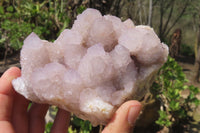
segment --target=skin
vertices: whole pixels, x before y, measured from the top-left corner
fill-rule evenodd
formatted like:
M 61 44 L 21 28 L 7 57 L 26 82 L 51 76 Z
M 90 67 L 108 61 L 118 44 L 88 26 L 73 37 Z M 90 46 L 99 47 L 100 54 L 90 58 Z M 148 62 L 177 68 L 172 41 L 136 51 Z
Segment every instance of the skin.
M 0 79 L 0 133 L 43 133 L 45 128 L 45 123 L 44 118 L 48 109 L 49 105 L 33 103 L 30 109 L 27 111 L 28 106 L 30 101 L 29 101 L 19 94 L 15 92 L 12 86 L 11 81 L 21 75 L 20 69 L 16 67 L 12 67 L 5 72 Z M 101 133 L 127 133 L 132 132 L 135 122 L 138 116 L 141 109 L 141 104 L 137 101 L 132 100 L 125 103 L 117 110 L 110 121 Z M 70 119 L 70 113 L 61 109 L 60 108 L 57 114 L 52 128 L 50 133 L 66 133 L 69 125 Z

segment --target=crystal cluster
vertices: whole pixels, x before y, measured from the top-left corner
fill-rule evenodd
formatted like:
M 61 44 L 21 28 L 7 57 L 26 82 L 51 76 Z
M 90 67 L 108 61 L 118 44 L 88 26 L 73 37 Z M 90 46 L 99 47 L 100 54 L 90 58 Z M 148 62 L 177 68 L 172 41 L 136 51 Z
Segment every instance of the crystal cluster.
M 101 124 L 105 125 L 119 106 L 124 102 L 130 99 L 141 99 L 148 90 L 153 81 L 156 73 L 167 59 L 168 53 L 168 47 L 162 43 L 153 30 L 153 29 L 147 26 L 135 26 L 131 20 L 129 19 L 123 22 L 115 16 L 107 15 L 102 16 L 98 10 L 92 9 L 86 9 L 82 14 L 78 15 L 72 28 L 64 30 L 57 39 L 53 43 L 45 40 L 41 40 L 36 34 L 32 33 L 24 40 L 24 44 L 21 51 L 21 58 L 22 76 L 12 81 L 12 83 L 16 91 L 24 96 L 28 99 L 38 103 L 46 103 L 59 106 L 59 107 L 71 112 L 83 119 L 91 121 L 93 125 Z

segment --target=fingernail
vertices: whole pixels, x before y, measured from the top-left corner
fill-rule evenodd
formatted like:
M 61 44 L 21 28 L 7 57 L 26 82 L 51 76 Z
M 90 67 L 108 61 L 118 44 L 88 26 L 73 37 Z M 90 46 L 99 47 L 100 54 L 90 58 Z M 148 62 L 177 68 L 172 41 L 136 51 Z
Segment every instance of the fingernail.
M 141 108 L 141 106 L 133 106 L 129 108 L 128 117 L 128 123 L 132 126 L 133 126 L 136 120 L 139 115 Z

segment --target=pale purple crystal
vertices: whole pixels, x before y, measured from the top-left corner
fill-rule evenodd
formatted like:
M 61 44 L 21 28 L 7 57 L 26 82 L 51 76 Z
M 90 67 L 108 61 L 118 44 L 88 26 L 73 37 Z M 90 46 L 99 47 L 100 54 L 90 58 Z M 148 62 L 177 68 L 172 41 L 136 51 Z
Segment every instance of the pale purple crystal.
M 71 30 L 69 29 L 64 30 L 57 39 L 53 43 L 40 39 L 35 33 L 31 33 L 24 41 L 24 44 L 21 51 L 21 58 L 22 76 L 12 81 L 16 91 L 25 96 L 26 98 L 39 103 L 46 103 L 58 106 L 73 113 L 82 119 L 91 121 L 93 125 L 101 124 L 105 125 L 119 106 L 126 101 L 130 99 L 134 99 L 138 100 L 142 98 L 148 90 L 153 81 L 156 73 L 167 59 L 168 53 L 168 47 L 162 43 L 153 30 L 153 29 L 147 26 L 135 26 L 131 20 L 129 19 L 123 22 L 117 17 L 109 15 L 102 16 L 98 10 L 92 9 L 88 9 L 78 16 Z

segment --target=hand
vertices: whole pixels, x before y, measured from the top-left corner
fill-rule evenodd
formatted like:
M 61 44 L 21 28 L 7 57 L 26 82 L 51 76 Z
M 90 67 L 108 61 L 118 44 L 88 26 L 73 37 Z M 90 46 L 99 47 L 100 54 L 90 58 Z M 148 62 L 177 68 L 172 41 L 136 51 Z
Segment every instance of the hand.
M 0 79 L 0 133 L 44 133 L 45 123 L 44 118 L 48 109 L 48 105 L 41 104 L 37 104 L 33 103 L 30 109 L 28 110 L 29 101 L 19 94 L 15 92 L 12 86 L 11 81 L 16 78 L 20 76 L 21 72 L 19 68 L 13 67 L 8 70 L 4 73 Z M 118 109 L 113 117 L 106 127 L 104 128 L 103 133 L 126 133 L 131 132 L 132 129 L 141 109 L 141 104 L 136 101 L 129 101 L 125 103 Z M 57 114 L 52 128 L 50 133 L 63 133 L 67 131 L 69 125 L 70 117 L 70 113 L 61 109 L 60 108 Z

